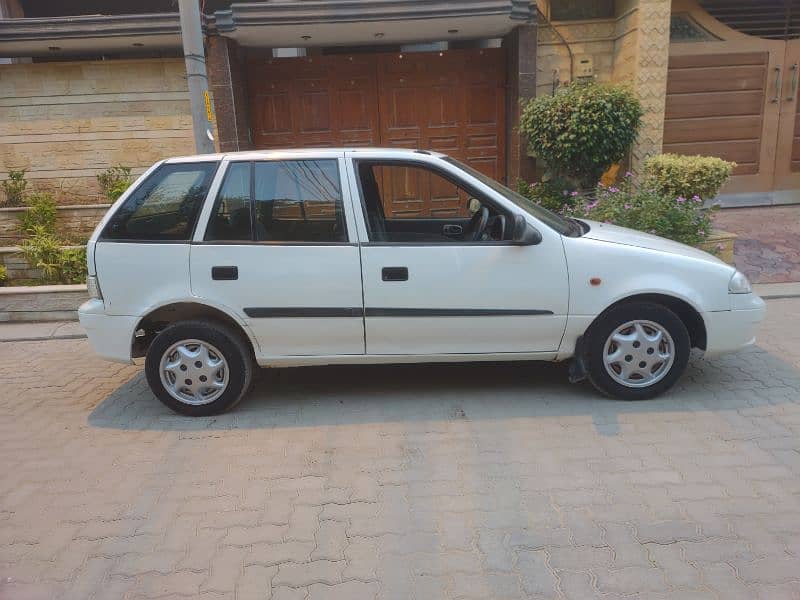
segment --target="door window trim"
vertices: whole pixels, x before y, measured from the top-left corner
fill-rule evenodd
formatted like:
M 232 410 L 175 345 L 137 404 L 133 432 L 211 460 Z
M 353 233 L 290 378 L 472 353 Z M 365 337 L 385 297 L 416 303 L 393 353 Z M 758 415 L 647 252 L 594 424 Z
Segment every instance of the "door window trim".
M 206 214 L 201 213 L 198 224 L 204 220 L 204 226 L 201 230 L 198 226 L 197 231 L 202 233 L 198 240 L 196 235 L 191 241 L 191 245 L 204 246 L 208 245 L 243 246 L 304 246 L 315 247 L 326 246 L 349 247 L 358 246 L 357 237 L 354 242 L 353 233 L 355 229 L 354 224 L 348 222 L 350 218 L 347 211 L 347 204 L 346 191 L 349 187 L 343 162 L 341 157 L 332 156 L 321 158 L 293 157 L 225 159 L 217 174 L 218 178 L 212 182 L 209 193 L 204 206 L 207 210 Z M 255 212 L 254 198 L 255 186 L 255 163 L 286 162 L 317 162 L 322 160 L 327 160 L 335 162 L 339 178 L 342 221 L 345 228 L 346 241 L 319 241 L 255 240 L 255 230 L 254 226 Z M 251 240 L 206 240 L 210 225 L 215 213 L 226 177 L 233 164 L 250 163 L 250 196 Z
M 508 219 L 513 219 L 514 213 L 507 208 L 500 205 L 485 193 L 469 183 L 438 167 L 430 162 L 412 159 L 380 158 L 362 158 L 352 157 L 351 159 L 362 217 L 367 236 L 371 235 L 368 217 L 359 169 L 360 164 L 369 164 L 381 166 L 409 166 L 426 169 L 465 191 L 472 197 L 490 206 Z M 358 244 L 363 247 L 388 247 L 392 246 L 411 247 L 449 247 L 472 246 L 519 246 L 511 240 L 493 241 L 472 241 L 454 240 L 450 242 L 409 242 L 375 241 L 369 239 Z

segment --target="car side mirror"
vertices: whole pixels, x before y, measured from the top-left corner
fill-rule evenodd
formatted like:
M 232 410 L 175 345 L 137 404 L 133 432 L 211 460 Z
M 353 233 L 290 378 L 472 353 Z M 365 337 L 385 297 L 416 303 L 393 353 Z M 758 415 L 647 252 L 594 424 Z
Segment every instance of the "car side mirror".
M 529 245 L 538 245 L 542 240 L 541 234 L 537 229 L 530 225 L 522 215 L 518 214 L 514 216 L 513 223 L 513 236 L 512 240 L 514 244 L 526 246 Z

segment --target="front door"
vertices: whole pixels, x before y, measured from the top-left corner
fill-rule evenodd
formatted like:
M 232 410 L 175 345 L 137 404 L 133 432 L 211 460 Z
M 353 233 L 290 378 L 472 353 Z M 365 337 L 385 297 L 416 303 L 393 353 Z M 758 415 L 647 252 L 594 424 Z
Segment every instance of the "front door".
M 363 220 L 368 241 L 361 244 L 364 296 L 366 351 L 373 355 L 395 355 L 478 354 L 556 352 L 566 324 L 568 289 L 565 259 L 560 237 L 552 232 L 537 246 L 518 246 L 511 244 L 513 214 L 454 173 L 425 162 L 388 160 L 377 157 L 354 160 L 351 175 L 359 190 Z
M 209 216 L 204 234 L 196 236 L 190 253 L 192 294 L 236 313 L 248 323 L 258 342 L 261 358 L 318 355 L 356 355 L 364 353 L 363 317 L 359 252 L 352 222 L 352 206 L 341 178 L 343 161 L 331 153 L 331 157 L 312 160 L 236 160 L 229 163 Z

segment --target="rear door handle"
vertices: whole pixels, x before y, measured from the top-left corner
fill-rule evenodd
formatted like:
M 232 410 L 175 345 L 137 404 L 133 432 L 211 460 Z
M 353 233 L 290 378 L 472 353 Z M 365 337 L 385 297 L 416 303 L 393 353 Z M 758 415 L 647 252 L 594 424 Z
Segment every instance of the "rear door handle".
M 212 279 L 215 280 L 227 281 L 238 280 L 238 266 L 213 266 L 211 270 Z
M 448 235 L 459 235 L 463 234 L 463 226 L 456 224 L 445 224 L 443 227 L 443 234 Z
M 408 281 L 408 267 L 384 267 L 382 270 L 382 280 L 390 282 L 393 281 Z

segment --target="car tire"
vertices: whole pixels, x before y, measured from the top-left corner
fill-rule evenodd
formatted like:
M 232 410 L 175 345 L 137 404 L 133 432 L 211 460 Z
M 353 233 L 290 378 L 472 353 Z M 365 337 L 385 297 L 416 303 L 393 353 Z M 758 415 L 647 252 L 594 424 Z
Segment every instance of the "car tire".
M 146 378 L 152 391 L 162 403 L 177 413 L 189 416 L 208 416 L 221 413 L 235 406 L 251 388 L 254 368 L 254 362 L 250 348 L 238 333 L 218 322 L 193 320 L 174 323 L 162 330 L 151 343 L 146 356 L 145 367 Z
M 614 307 L 605 312 L 590 328 L 586 336 L 585 355 L 588 378 L 595 388 L 609 397 L 624 400 L 645 400 L 659 395 L 672 387 L 686 369 L 691 351 L 691 341 L 686 326 L 676 314 L 660 304 L 645 302 L 632 302 Z

